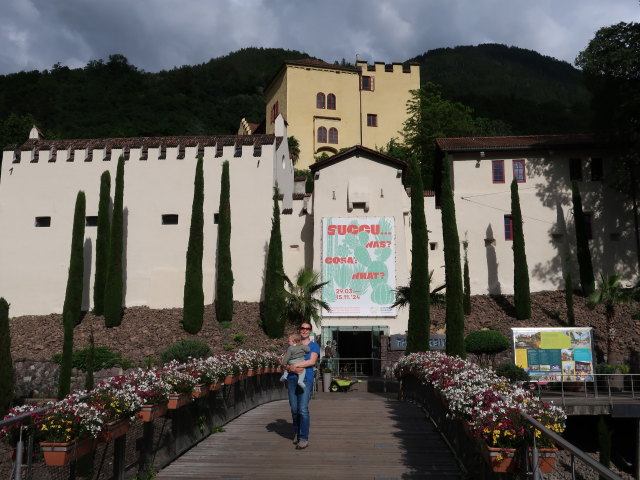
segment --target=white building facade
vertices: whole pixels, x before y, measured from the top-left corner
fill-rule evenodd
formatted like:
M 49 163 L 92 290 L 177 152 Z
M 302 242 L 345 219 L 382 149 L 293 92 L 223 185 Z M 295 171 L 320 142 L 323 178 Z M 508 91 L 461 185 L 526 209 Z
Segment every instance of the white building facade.
M 257 302 L 263 299 L 265 262 L 271 226 L 273 189 L 277 185 L 281 194 L 281 225 L 285 272 L 291 277 L 302 267 L 322 272 L 323 280 L 329 282 L 322 295 L 334 308 L 323 317 L 322 337 L 358 345 L 341 355 L 376 357 L 380 334 L 403 334 L 407 329 L 408 311 L 388 308 L 393 301 L 393 288 L 409 284 L 411 251 L 410 198 L 403 184 L 407 163 L 358 145 L 311 166 L 315 179 L 314 194 L 304 194 L 304 182 L 294 182 L 293 167 L 288 151 L 286 125 L 281 116 L 272 135 L 63 140 L 44 140 L 35 128 L 26 144 L 3 151 L 0 182 L 0 293 L 11 305 L 11 316 L 62 312 L 69 260 L 74 203 L 79 189 L 87 193 L 84 310 L 92 307 L 96 228 L 92 225 L 97 213 L 100 176 L 107 169 L 112 174 L 112 196 L 117 158 L 125 156 L 125 306 L 145 305 L 154 308 L 181 307 L 196 161 L 200 154 L 204 159 L 205 195 L 204 257 L 203 262 L 205 302 L 213 302 L 217 237 L 216 214 L 218 210 L 222 163 L 229 160 L 231 187 L 231 245 L 235 300 Z M 509 236 L 510 182 L 517 177 L 532 291 L 561 289 L 567 268 L 577 276 L 570 179 L 578 180 L 592 237 L 590 244 L 595 272 L 620 273 L 626 283 L 637 279 L 632 216 L 623 197 L 606 186 L 610 156 L 587 136 L 568 136 L 438 139 L 439 152 L 450 157 L 459 237 L 468 240 L 472 294 L 509 294 L 513 292 L 513 255 Z M 436 195 L 425 192 L 424 204 L 429 233 L 429 269 L 433 271 L 433 285 L 445 283 L 441 217 Z

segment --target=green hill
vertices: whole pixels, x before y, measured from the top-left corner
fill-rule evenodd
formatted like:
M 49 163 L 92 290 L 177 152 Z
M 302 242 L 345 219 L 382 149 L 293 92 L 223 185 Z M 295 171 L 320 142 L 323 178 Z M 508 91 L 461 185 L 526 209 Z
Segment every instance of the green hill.
M 476 46 L 464 46 L 431 50 L 409 60 L 421 63 L 421 82 L 431 82 L 441 85 L 443 94 L 448 99 L 461 102 L 473 108 L 479 116 L 502 120 L 511 125 L 514 134 L 557 133 L 585 132 L 589 130 L 589 94 L 584 85 L 581 72 L 566 62 L 549 57 L 530 50 L 496 44 L 485 44 Z
M 255 48 L 245 48 L 202 64 L 151 73 L 136 68 L 123 55 L 111 55 L 108 60 L 92 60 L 84 68 L 72 69 L 55 64 L 50 70 L 14 73 L 0 76 L 0 146 L 24 140 L 31 123 L 35 122 L 49 138 L 92 138 L 126 136 L 229 134 L 236 133 L 241 117 L 258 124 L 264 117 L 263 89 L 285 59 L 311 58 L 307 54 L 294 50 Z M 474 108 L 477 115 L 504 121 L 511 125 L 514 134 L 535 133 L 564 133 L 588 130 L 588 93 L 583 85 L 581 73 L 569 64 L 524 49 L 489 44 L 475 47 L 459 47 L 432 50 L 410 60 L 422 64 L 422 80 L 442 85 L 444 98 L 461 102 Z

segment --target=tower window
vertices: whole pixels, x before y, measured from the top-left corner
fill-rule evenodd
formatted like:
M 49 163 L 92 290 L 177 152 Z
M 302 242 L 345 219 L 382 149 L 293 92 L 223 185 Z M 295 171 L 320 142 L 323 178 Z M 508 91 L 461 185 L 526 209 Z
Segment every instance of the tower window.
M 325 108 L 325 94 L 321 92 L 318 92 L 316 96 L 316 108 L 323 109 Z
M 43 216 L 41 217 L 35 217 L 35 227 L 41 228 L 46 227 L 50 227 L 51 225 L 51 217 L 49 216 Z
M 519 159 L 517 160 L 513 160 L 513 177 L 517 183 L 526 183 L 525 159 Z
M 176 214 L 163 214 L 162 217 L 162 225 L 178 225 L 178 220 L 179 216 Z
M 320 143 L 327 143 L 327 129 L 324 127 L 319 127 L 317 133 L 317 142 Z
M 335 110 L 336 108 L 336 97 L 334 94 L 330 93 L 327 97 L 327 109 Z
M 377 127 L 378 125 L 377 114 L 367 114 L 367 126 L 370 127 Z
M 328 135 L 328 139 L 330 144 L 338 144 L 338 130 L 333 127 L 329 129 Z

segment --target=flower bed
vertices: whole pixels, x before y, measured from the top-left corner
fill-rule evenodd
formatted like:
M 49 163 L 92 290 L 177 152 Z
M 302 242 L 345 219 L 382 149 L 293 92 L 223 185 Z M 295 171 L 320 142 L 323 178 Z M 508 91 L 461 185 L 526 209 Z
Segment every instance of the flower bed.
M 423 383 L 432 387 L 434 391 L 447 405 L 449 417 L 459 419 L 467 423 L 467 427 L 473 437 L 482 440 L 487 447 L 503 449 L 517 449 L 523 446 L 527 438 L 537 437 L 537 447 L 554 447 L 544 435 L 523 419 L 519 412 L 525 412 L 542 423 L 546 427 L 555 432 L 560 433 L 564 431 L 566 415 L 560 407 L 540 400 L 529 391 L 513 385 L 506 379 L 497 375 L 493 371 L 456 357 L 433 351 L 413 354 L 402 357 L 394 366 L 394 374 L 399 377 L 410 373 L 415 376 Z
M 0 439 L 15 447 L 19 430 L 22 425 L 35 426 L 36 439 L 41 442 L 54 443 L 66 443 L 98 438 L 104 432 L 103 438 L 111 438 L 108 433 L 113 433 L 113 423 L 122 419 L 131 420 L 148 410 L 163 414 L 167 409 L 153 407 L 164 407 L 172 394 L 184 394 L 190 400 L 195 385 L 205 383 L 218 384 L 229 374 L 238 374 L 249 370 L 278 365 L 280 359 L 272 352 L 265 352 L 246 350 L 241 350 L 236 353 L 194 360 L 183 364 L 171 362 L 159 368 L 137 369 L 126 375 L 114 377 L 100 384 L 90 392 L 77 392 L 66 397 L 62 400 L 48 404 L 44 413 L 36 414 L 37 407 L 29 405 L 14 408 L 3 418 L 8 419 L 29 413 L 29 417 L 0 430 Z

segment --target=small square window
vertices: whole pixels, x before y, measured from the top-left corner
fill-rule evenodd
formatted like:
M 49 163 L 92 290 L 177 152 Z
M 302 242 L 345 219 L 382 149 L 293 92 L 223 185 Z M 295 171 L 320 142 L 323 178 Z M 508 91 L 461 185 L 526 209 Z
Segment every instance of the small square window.
M 518 159 L 513 161 L 513 177 L 517 183 L 526 183 L 525 159 Z
M 219 213 L 214 213 L 213 220 L 214 220 L 214 224 L 219 224 Z
M 504 217 L 505 239 L 505 240 L 512 241 L 513 239 L 513 227 L 512 216 L 510 215 L 505 215 Z
M 162 217 L 162 224 L 165 225 L 177 225 L 178 223 L 178 217 L 180 217 L 176 214 L 163 214 Z
M 372 91 L 374 90 L 374 82 L 373 77 L 369 76 L 362 76 L 361 79 L 361 90 Z
M 35 217 L 35 227 L 41 228 L 42 227 L 50 227 L 51 225 L 51 217 L 49 216 L 43 216 L 41 217 Z
M 435 251 L 437 249 L 438 245 L 438 243 L 436 242 L 429 242 L 430 250 Z
M 493 183 L 505 183 L 504 164 L 504 160 L 492 160 L 492 177 Z
M 370 127 L 377 127 L 378 125 L 377 114 L 367 114 L 367 126 Z
M 85 222 L 85 226 L 90 227 L 97 227 L 98 221 L 98 217 L 96 216 L 86 216 Z

